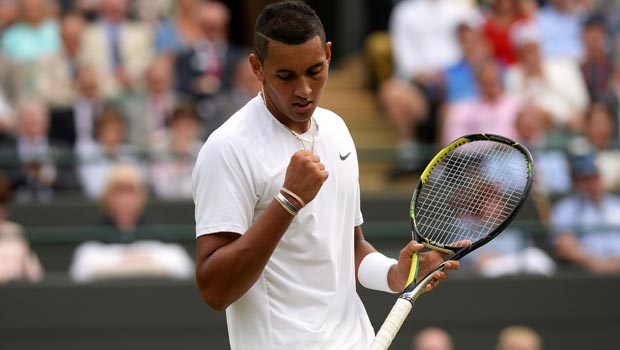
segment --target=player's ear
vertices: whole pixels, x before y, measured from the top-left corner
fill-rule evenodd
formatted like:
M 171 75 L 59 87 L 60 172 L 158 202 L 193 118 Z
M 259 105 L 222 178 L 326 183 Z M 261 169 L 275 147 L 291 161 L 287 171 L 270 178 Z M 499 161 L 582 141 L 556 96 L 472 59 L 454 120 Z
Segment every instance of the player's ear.
M 264 78 L 264 74 L 262 62 L 256 54 L 252 53 L 249 57 L 249 61 L 253 71 L 255 75 L 259 81 L 263 82 Z
M 332 43 L 330 42 L 326 42 L 325 49 L 325 53 L 328 66 L 331 60 L 331 49 Z

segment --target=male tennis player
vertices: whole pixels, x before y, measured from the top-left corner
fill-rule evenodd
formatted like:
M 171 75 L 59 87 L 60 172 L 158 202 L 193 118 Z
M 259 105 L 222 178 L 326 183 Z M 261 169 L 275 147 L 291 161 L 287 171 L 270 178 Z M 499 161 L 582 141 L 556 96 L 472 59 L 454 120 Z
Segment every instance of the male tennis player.
M 401 251 L 398 262 L 379 253 L 362 237 L 357 155 L 352 138 L 342 119 L 335 114 L 317 106 L 327 79 L 331 53 L 331 43 L 326 41 L 323 26 L 314 11 L 302 2 L 284 1 L 267 6 L 257 19 L 254 40 L 254 52 L 249 58 L 255 74 L 262 83 L 263 91 L 235 114 L 209 137 L 199 154 L 193 175 L 197 244 L 196 282 L 204 301 L 216 310 L 226 310 L 231 349 L 366 349 L 375 334 L 356 291 L 356 275 L 365 287 L 391 292 L 401 291 L 405 284 L 413 253 L 423 247 L 413 241 Z M 422 274 L 441 261 L 441 254 L 434 252 L 421 255 Z M 448 262 L 447 269 L 458 269 L 458 262 Z M 437 280 L 446 279 L 445 272 L 435 274 Z

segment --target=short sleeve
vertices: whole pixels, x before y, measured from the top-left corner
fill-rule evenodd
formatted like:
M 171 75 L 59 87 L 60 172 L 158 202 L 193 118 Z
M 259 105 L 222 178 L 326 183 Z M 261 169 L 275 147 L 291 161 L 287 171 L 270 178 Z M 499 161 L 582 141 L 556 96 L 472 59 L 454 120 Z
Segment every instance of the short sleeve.
M 206 234 L 221 232 L 232 232 L 243 234 L 252 224 L 255 203 L 258 201 L 252 180 L 249 157 L 240 150 L 246 148 L 242 147 L 236 148 L 232 139 L 220 134 L 212 134 L 199 153 L 192 177 L 192 189 L 195 206 L 196 237 Z

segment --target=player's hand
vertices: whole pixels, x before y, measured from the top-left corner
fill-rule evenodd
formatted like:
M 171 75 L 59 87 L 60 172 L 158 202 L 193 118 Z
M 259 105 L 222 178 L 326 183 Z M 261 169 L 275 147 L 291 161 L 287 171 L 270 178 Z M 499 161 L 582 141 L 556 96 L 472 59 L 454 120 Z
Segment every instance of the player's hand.
M 325 166 L 320 162 L 320 158 L 309 150 L 302 150 L 293 154 L 286 171 L 285 178 L 283 186 L 299 196 L 306 204 L 313 200 L 328 177 L 329 173 L 325 170 Z M 301 206 L 294 198 L 289 197 L 285 194 L 289 200 Z
M 395 291 L 401 291 L 405 289 L 411 266 L 412 256 L 417 252 L 421 251 L 425 246 L 413 240 L 400 251 L 398 264 L 392 267 L 389 274 L 389 278 L 390 288 Z M 433 250 L 419 254 L 418 278 L 422 278 L 429 272 L 443 262 L 447 254 Z M 436 287 L 440 281 L 447 279 L 447 273 L 444 271 L 438 271 L 433 274 L 434 279 L 426 287 L 425 291 L 429 291 Z M 446 261 L 444 270 L 458 270 L 460 266 L 459 261 Z

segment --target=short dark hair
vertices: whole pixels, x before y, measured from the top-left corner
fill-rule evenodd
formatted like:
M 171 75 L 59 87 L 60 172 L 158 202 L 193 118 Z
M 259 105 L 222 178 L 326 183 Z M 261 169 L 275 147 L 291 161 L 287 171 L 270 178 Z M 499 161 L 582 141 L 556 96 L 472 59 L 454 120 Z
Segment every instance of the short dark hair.
M 256 21 L 254 35 L 254 52 L 262 62 L 267 57 L 268 45 L 269 41 L 277 41 L 289 45 L 300 45 L 313 38 L 318 35 L 322 44 L 325 45 L 326 41 L 325 33 L 323 25 L 316 13 L 310 6 L 301 1 L 283 1 L 268 5 L 262 11 Z

